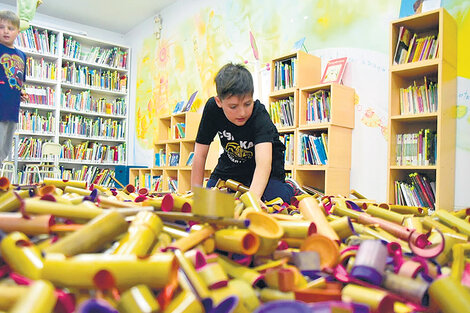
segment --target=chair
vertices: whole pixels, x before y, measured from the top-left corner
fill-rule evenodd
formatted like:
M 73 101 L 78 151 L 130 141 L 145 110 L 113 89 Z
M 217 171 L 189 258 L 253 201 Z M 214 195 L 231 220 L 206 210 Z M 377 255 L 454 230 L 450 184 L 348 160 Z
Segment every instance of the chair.
M 13 185 L 14 184 L 16 183 L 17 176 L 17 173 L 16 168 L 14 162 L 6 161 L 4 162 L 3 163 L 0 172 L 0 177 L 7 177 Z
M 58 166 L 58 162 L 59 156 L 61 152 L 61 145 L 57 143 L 50 142 L 46 142 L 42 144 L 41 153 L 41 162 L 38 164 L 28 164 L 25 169 L 24 179 L 23 183 L 29 184 L 39 182 L 46 178 L 60 178 L 61 174 L 60 168 Z

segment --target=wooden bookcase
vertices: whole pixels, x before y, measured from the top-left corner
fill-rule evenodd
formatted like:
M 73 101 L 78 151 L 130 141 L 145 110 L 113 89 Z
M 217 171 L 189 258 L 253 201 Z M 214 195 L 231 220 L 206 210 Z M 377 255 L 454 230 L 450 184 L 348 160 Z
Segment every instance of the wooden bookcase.
M 285 164 L 286 174 L 291 176 L 302 185 L 307 185 L 322 191 L 329 195 L 349 195 L 351 153 L 351 137 L 354 126 L 354 89 L 338 84 L 320 84 L 321 76 L 321 58 L 299 51 L 298 52 L 284 55 L 271 60 L 271 92 L 269 96 L 269 111 L 272 117 L 271 107 L 274 102 L 291 98 L 294 99 L 293 124 L 288 126 L 276 124 L 280 135 L 293 135 L 293 144 L 290 152 L 293 156 L 293 164 Z M 322 133 L 328 134 L 328 158 L 327 165 L 302 165 L 302 147 L 301 136 L 306 135 L 318 135 Z M 330 92 L 330 105 L 331 109 L 329 122 L 320 123 L 307 122 L 307 99 L 310 94 L 322 90 Z M 290 65 L 294 64 L 294 70 L 292 84 L 278 84 L 280 74 L 279 67 L 280 62 Z
M 349 87 L 337 84 L 322 84 L 300 88 L 299 123 L 296 133 L 295 158 L 296 162 L 294 166 L 294 177 L 300 185 L 307 185 L 322 191 L 328 195 L 341 195 L 348 196 L 350 189 L 350 174 L 351 160 L 352 130 L 354 127 L 354 89 Z M 327 135 L 327 161 L 325 165 L 306 165 L 302 164 L 302 160 L 301 135 L 308 135 L 321 136 L 322 133 Z M 330 95 L 330 108 L 329 121 L 319 122 L 308 122 L 306 118 L 307 114 L 307 100 L 309 95 L 318 91 L 327 91 Z
M 202 114 L 195 112 L 184 112 L 160 117 L 158 124 L 158 136 L 154 148 L 155 155 L 152 169 L 130 169 L 130 183 L 135 183 L 138 176 L 138 187 L 148 187 L 148 179 L 145 181 L 145 174 L 150 175 L 152 180 L 157 176 L 161 176 L 161 179 L 159 191 L 165 192 L 170 191 L 170 179 L 177 181 L 177 186 L 176 190 L 179 194 L 191 190 L 191 172 L 192 166 L 186 165 L 189 155 L 194 151 L 195 141 L 200 121 Z M 218 154 L 219 141 L 215 140 L 211 143 L 205 168 L 205 177 L 209 177 L 216 165 L 218 160 Z M 172 153 L 179 155 L 179 161 L 170 166 L 169 162 L 169 157 Z M 184 136 L 179 135 L 177 128 L 177 124 L 184 125 Z M 165 154 L 166 163 L 161 158 L 159 164 L 157 158 L 160 157 L 162 152 Z M 155 185 L 151 183 L 151 190 L 155 190 Z
M 457 43 L 457 29 L 455 21 L 444 8 L 431 11 L 396 20 L 391 23 L 390 49 L 389 92 L 389 134 L 387 202 L 395 204 L 395 181 L 410 181 L 409 174 L 416 172 L 425 174 L 431 181 L 435 181 L 435 209 L 454 210 L 455 147 L 456 127 L 455 117 L 452 113 L 455 107 L 457 94 L 456 85 Z M 417 133 L 420 129 L 429 129 L 435 132 L 437 137 L 436 143 L 435 164 L 423 165 L 397 165 L 397 134 Z M 437 36 L 438 44 L 438 53 L 436 58 L 401 64 L 394 64 L 393 60 L 401 25 L 421 37 L 432 35 Z M 433 112 L 410 114 L 401 112 L 400 99 L 400 88 L 406 88 L 414 83 L 423 84 L 424 77 L 437 83 L 437 110 Z

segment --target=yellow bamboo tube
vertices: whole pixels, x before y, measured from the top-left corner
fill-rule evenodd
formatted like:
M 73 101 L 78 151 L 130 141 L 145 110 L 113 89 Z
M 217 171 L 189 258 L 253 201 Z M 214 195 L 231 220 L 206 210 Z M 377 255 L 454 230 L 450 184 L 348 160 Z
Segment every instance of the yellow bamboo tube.
M 465 269 L 466 264 L 465 257 L 465 252 L 470 251 L 470 243 L 458 243 L 460 244 L 455 244 L 452 248 L 453 261 L 452 263 L 451 270 L 451 274 L 450 276 L 456 281 L 460 282 L 462 279 L 463 273 Z
M 31 279 L 38 279 L 40 275 L 40 272 L 43 266 L 43 259 L 41 255 L 41 251 L 33 244 L 31 243 L 29 239 L 25 234 L 18 232 L 13 232 L 6 236 L 0 243 L 0 251 L 4 260 L 12 270 L 22 275 Z
M 22 296 L 28 292 L 28 287 L 19 285 L 14 285 L 0 284 L 0 310 L 4 310 L 6 311 L 10 310 L 13 306 Z
M 284 236 L 286 237 L 297 238 L 305 238 L 310 235 L 316 232 L 316 226 L 314 222 L 310 221 L 296 221 L 278 220 L 278 222 L 282 227 L 284 231 Z
M 306 220 L 310 221 L 315 223 L 317 229 L 317 233 L 327 237 L 334 241 L 339 242 L 340 240 L 337 234 L 332 227 L 328 222 L 322 210 L 319 205 L 318 201 L 312 197 L 308 197 L 303 199 L 299 203 L 299 210 Z
M 210 226 L 205 226 L 197 231 L 192 231 L 184 237 L 178 239 L 172 243 L 166 248 L 170 249 L 178 249 L 184 252 L 189 250 L 197 245 L 207 239 L 214 234 L 215 230 Z
M 161 204 L 161 207 L 162 211 L 166 211 L 166 212 L 170 211 L 187 212 L 191 212 L 192 210 L 193 203 L 192 199 L 185 198 L 174 194 L 168 194 L 163 197 Z
M 445 241 L 444 250 L 435 258 L 438 263 L 442 265 L 446 264 L 451 260 L 452 256 L 452 249 L 455 244 L 462 243 L 466 243 L 468 240 L 468 236 L 458 233 L 448 233 L 444 232 L 443 234 Z M 440 235 L 434 230 L 429 237 L 428 240 L 433 244 L 439 243 L 442 239 Z
M 57 301 L 57 298 L 55 294 L 54 286 L 50 282 L 42 280 L 38 280 L 33 282 L 26 293 L 16 302 L 14 306 L 10 311 L 10 313 L 52 313 L 54 308 Z
M 73 193 L 84 196 L 88 196 L 93 192 L 87 189 L 74 187 L 72 186 L 65 186 L 64 191 L 66 193 Z
M 89 222 L 80 229 L 72 233 L 61 239 L 44 250 L 47 253 L 61 253 L 67 256 L 71 256 L 83 253 L 97 252 L 105 245 L 127 230 L 128 225 L 123 216 L 119 213 L 111 209 L 108 213 L 102 214 Z
M 46 185 L 53 185 L 59 188 L 63 189 L 67 186 L 69 186 L 79 188 L 86 189 L 87 185 L 87 181 L 69 180 L 65 180 L 49 178 L 44 178 L 43 183 Z
M 240 300 L 249 312 L 253 312 L 260 304 L 260 302 L 253 288 L 246 281 L 239 279 L 233 279 L 228 282 L 229 288 L 238 296 Z
M 244 304 L 240 299 L 235 290 L 228 286 L 223 287 L 211 290 L 211 295 L 213 302 L 213 306 L 215 311 L 219 310 L 224 312 L 241 313 L 249 313 L 250 311 L 246 308 Z M 217 307 L 217 309 L 214 308 Z
M 215 262 L 216 263 L 208 263 L 197 270 L 197 272 L 208 287 L 210 289 L 215 289 L 223 287 L 227 285 L 228 279 L 227 275 L 224 270 L 219 263 Z
M 249 188 L 241 183 L 231 179 L 229 179 L 225 181 L 225 186 L 233 190 L 234 191 L 240 191 L 244 193 L 249 191 Z
M 259 237 L 260 243 L 257 253 L 259 255 L 269 255 L 278 247 L 279 239 L 283 236 L 284 232 L 279 222 L 266 213 L 260 212 L 250 212 L 246 214 L 246 218 L 250 220 L 250 224 L 248 229 Z
M 55 285 L 61 287 L 88 288 L 96 288 L 97 282 L 104 283 L 98 280 L 113 280 L 115 287 L 120 288 L 130 288 L 138 284 L 145 284 L 152 288 L 162 288 L 176 279 L 178 266 L 173 253 L 159 253 L 146 258 L 141 258 L 131 255 L 84 254 L 82 254 L 72 257 L 67 257 L 62 254 L 51 254 L 46 255 L 41 276 L 42 279 L 50 280 Z M 101 275 L 105 272 L 108 275 Z
M 348 216 L 343 216 L 341 217 L 329 222 L 330 225 L 336 233 L 341 240 L 345 239 L 354 234 L 354 229 L 350 219 Z
M 466 209 L 461 209 L 456 211 L 450 212 L 454 215 L 459 218 L 463 219 L 470 214 L 470 208 L 464 208 Z
M 411 214 L 415 216 L 424 216 L 428 215 L 428 208 L 426 207 L 421 207 L 409 206 L 392 204 L 382 203 L 378 205 L 380 206 L 379 207 L 398 213 L 403 214 Z
M 305 287 L 307 290 L 307 288 L 310 289 L 325 288 L 326 286 L 326 279 L 323 277 L 319 277 L 321 278 L 318 278 L 309 282 Z
M 164 232 L 161 232 L 157 238 L 155 245 L 154 244 L 152 251 L 149 253 L 152 255 L 156 253 L 159 253 L 172 242 L 172 239 L 170 235 Z
M 6 177 L 2 176 L 4 177 L 0 177 L 0 191 L 7 191 L 10 187 L 10 180 Z
M 263 302 L 267 302 L 279 300 L 295 300 L 295 296 L 294 292 L 283 292 L 276 289 L 266 288 L 264 288 L 260 290 L 260 292 L 259 299 Z
M 136 207 L 118 208 L 113 208 L 113 210 L 115 210 L 121 214 L 126 217 L 131 217 L 133 222 L 134 218 L 135 220 L 135 215 L 136 215 L 140 212 L 154 212 L 154 210 L 152 206 L 144 206 L 140 207 Z
M 337 202 L 333 207 L 333 211 L 332 213 L 339 216 L 347 216 L 351 218 L 357 219 L 359 216 L 359 215 L 363 213 L 347 208 L 346 204 L 343 205 Z
M 156 301 L 152 292 L 146 285 L 141 284 L 133 287 L 121 294 L 120 300 L 117 307 L 120 313 L 156 313 L 160 312 L 160 307 L 157 301 Z
M 354 196 L 359 199 L 367 199 L 367 198 L 355 190 L 353 188 L 350 192 L 350 194 Z
M 361 303 L 365 304 L 369 306 L 372 312 L 383 313 L 394 313 L 393 309 L 395 300 L 385 291 L 380 290 L 371 288 L 364 287 L 357 285 L 351 284 L 347 284 L 342 290 L 342 300 L 347 302 L 352 301 Z
M 81 205 L 70 205 L 53 202 L 34 199 L 25 199 L 25 212 L 32 214 L 51 214 L 57 217 L 71 218 L 75 218 L 92 219 L 101 214 L 104 210 L 97 208 L 91 208 Z
M 390 242 L 395 242 L 399 243 L 402 249 L 402 251 L 407 252 L 411 252 L 408 243 L 379 228 L 373 228 L 356 223 L 352 222 L 353 226 L 356 232 L 362 235 L 371 236 L 376 239 L 385 240 L 383 241 Z
M 205 312 L 204 308 L 193 293 L 187 290 L 184 290 L 173 299 L 168 306 L 164 311 L 164 313 L 176 313 L 174 312 L 183 313 L 201 313 Z
M 470 224 L 463 220 L 444 210 L 437 210 L 434 214 L 440 221 L 451 227 L 455 227 L 457 229 L 462 233 L 468 236 L 470 236 Z
M 231 260 L 224 256 L 218 255 L 217 261 L 222 267 L 229 276 L 236 279 L 240 279 L 246 282 L 252 286 L 254 286 L 264 277 L 260 273 L 250 268 L 241 265 Z
M 180 250 L 175 250 L 174 253 L 181 269 L 185 275 L 191 286 L 195 292 L 198 298 L 204 303 L 210 299 L 210 292 L 207 285 L 202 278 L 196 271 L 193 265 L 184 255 Z
M 406 216 L 402 225 L 410 229 L 414 229 L 415 231 L 419 233 L 423 233 L 423 226 L 421 222 L 420 218 L 411 216 Z
M 457 233 L 457 231 L 443 224 L 429 216 L 427 216 L 422 219 L 422 221 L 423 225 L 429 229 L 435 228 L 440 230 L 441 232 L 446 233 Z
M 431 284 L 429 288 L 429 293 L 432 303 L 436 304 L 443 313 L 456 313 L 467 312 L 470 307 L 470 292 L 459 282 L 449 276 L 434 280 Z
M 98 202 L 102 208 L 122 208 L 137 207 L 138 205 L 134 202 L 125 202 L 117 200 L 116 197 L 112 196 L 108 197 L 104 196 L 98 196 Z
M 54 194 L 56 187 L 53 185 L 44 185 L 38 189 L 38 196 L 42 196 L 41 197 L 47 194 Z
M 245 229 L 238 229 L 228 228 L 216 231 L 214 235 L 215 239 L 215 247 L 220 250 L 230 252 L 247 255 L 251 255 L 255 254 L 258 250 L 260 243 L 258 236 L 249 231 Z
M 149 198 L 143 201 L 142 204 L 142 205 L 147 206 L 151 206 L 155 208 L 153 209 L 159 210 L 161 209 L 162 201 L 163 197 L 158 197 L 156 198 Z
M 20 200 L 15 196 L 15 191 L 11 190 L 9 190 L 0 196 L 0 212 L 6 212 L 13 211 L 19 209 L 20 205 Z M 29 196 L 29 191 L 27 190 L 21 190 L 17 192 L 16 193 L 17 195 L 23 199 L 28 198 Z
M 372 216 L 377 217 L 393 222 L 397 224 L 402 225 L 405 218 L 405 216 L 401 214 L 391 211 L 382 208 L 372 204 L 367 205 L 366 213 L 367 213 Z
M 246 207 L 252 207 L 258 212 L 262 212 L 261 207 L 259 202 L 250 191 L 246 191 L 241 197 L 240 195 L 240 199 Z
M 4 212 L 6 213 L 0 213 L 0 230 L 9 233 L 14 231 L 18 231 L 23 233 L 27 235 L 31 235 L 48 234 L 50 230 L 50 226 L 54 224 L 54 219 L 52 215 L 44 215 L 30 216 L 29 218 L 25 218 L 19 213 Z
M 156 240 L 163 228 L 163 224 L 161 220 L 158 216 L 151 212 L 142 211 L 137 214 L 136 217 L 129 227 L 128 232 L 120 242 L 120 244 L 113 253 L 122 255 L 131 254 L 141 257 L 145 256 Z
M 189 236 L 189 233 L 183 230 L 173 227 L 164 225 L 162 231 L 168 234 L 173 238 L 176 239 L 185 238 Z

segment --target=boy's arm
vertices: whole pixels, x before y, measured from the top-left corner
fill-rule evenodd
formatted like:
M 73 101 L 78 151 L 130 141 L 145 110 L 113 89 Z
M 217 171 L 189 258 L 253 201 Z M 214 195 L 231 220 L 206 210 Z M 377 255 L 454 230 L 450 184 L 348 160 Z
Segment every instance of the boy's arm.
M 193 161 L 191 175 L 191 187 L 198 186 L 196 187 L 201 187 L 203 183 L 204 173 L 205 164 L 210 146 L 209 145 L 201 144 L 196 142 L 195 145 Z
M 272 165 L 272 142 L 264 142 L 255 145 L 255 160 L 256 164 L 252 182 L 250 186 L 250 192 L 260 200 L 263 194 L 268 182 L 271 171 Z

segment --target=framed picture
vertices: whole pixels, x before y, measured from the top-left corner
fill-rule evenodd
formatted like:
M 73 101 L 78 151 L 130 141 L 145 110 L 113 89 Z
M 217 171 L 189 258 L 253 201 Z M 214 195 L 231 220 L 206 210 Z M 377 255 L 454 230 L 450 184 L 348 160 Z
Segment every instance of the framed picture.
M 347 62 L 347 57 L 343 57 L 343 58 L 334 59 L 329 61 L 328 62 L 322 77 L 321 82 L 322 83 L 341 83 L 342 78 L 344 73 Z

